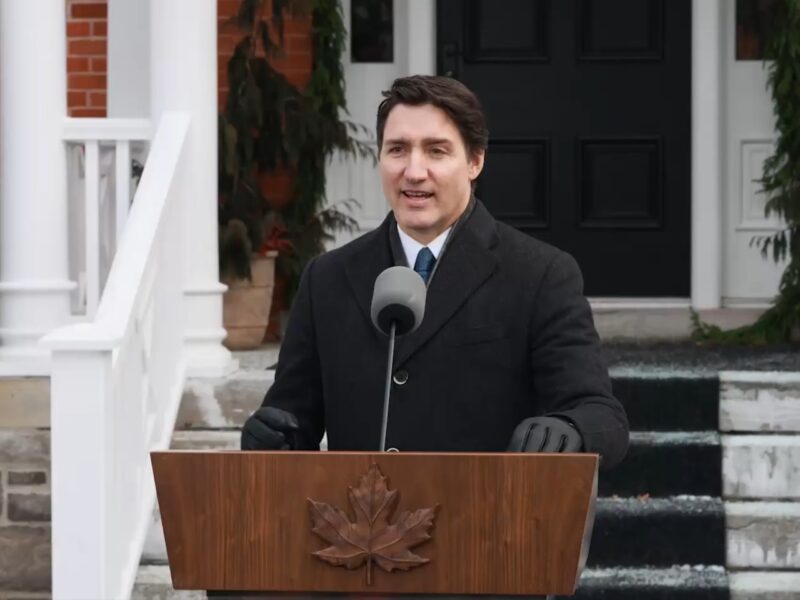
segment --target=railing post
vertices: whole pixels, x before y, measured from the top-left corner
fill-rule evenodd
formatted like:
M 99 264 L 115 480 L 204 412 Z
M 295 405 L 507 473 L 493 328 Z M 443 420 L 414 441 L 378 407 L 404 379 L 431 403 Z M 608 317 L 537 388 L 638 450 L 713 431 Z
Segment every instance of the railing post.
M 114 545 L 108 542 L 112 539 L 114 523 L 109 522 L 109 497 L 113 474 L 110 468 L 114 450 L 111 442 L 114 430 L 110 412 L 112 404 L 112 354 L 110 350 L 52 350 L 51 398 L 52 514 L 52 551 L 53 597 L 62 600 L 112 597 L 113 593 L 108 588 L 107 576 L 115 567 Z
M 116 247 L 118 248 L 124 226 L 127 219 L 130 206 L 131 195 L 131 162 L 130 141 L 126 140 L 118 140 L 115 145 L 115 234 L 114 238 Z
M 91 319 L 96 312 L 100 297 L 100 221 L 99 217 L 100 205 L 99 143 L 95 140 L 88 140 L 85 145 L 85 262 L 86 300 L 86 315 Z

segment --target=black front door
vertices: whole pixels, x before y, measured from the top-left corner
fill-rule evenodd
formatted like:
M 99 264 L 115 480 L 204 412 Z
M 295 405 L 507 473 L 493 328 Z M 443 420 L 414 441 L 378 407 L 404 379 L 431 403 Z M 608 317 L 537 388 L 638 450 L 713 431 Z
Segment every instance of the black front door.
M 583 270 L 587 296 L 688 297 L 690 292 L 690 0 L 438 0 L 438 72 L 456 77 L 478 94 L 487 115 L 491 137 L 484 170 L 476 192 L 497 219 L 572 253 Z

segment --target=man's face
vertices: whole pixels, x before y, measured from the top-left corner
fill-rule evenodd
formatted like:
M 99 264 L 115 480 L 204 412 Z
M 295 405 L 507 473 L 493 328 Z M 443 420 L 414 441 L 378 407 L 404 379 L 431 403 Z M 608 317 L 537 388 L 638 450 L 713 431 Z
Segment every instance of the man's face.
M 429 104 L 415 106 L 399 104 L 392 109 L 385 124 L 382 147 L 380 151 L 380 167 L 384 193 L 393 210 L 395 218 L 404 232 L 423 244 L 427 244 L 453 224 L 465 209 L 469 201 L 472 181 L 479 175 L 483 165 L 483 154 L 473 157 L 468 156 L 465 146 L 457 127 L 444 111 Z

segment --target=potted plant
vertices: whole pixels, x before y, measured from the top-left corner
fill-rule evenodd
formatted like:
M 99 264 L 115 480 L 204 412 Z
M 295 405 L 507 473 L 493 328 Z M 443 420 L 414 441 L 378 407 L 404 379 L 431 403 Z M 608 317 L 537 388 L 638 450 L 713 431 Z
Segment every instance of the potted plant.
M 274 286 L 275 260 L 280 251 L 290 251 L 289 242 L 285 240 L 283 231 L 276 227 L 270 227 L 268 235 L 264 236 L 260 247 L 254 252 L 245 224 L 240 219 L 233 219 L 220 228 L 221 248 L 226 248 L 225 257 L 230 261 L 225 269 L 221 271 L 221 279 L 228 287 L 223 296 L 223 324 L 228 333 L 224 343 L 230 350 L 241 350 L 254 349 L 261 345 L 269 322 Z M 236 266 L 236 260 L 242 261 Z

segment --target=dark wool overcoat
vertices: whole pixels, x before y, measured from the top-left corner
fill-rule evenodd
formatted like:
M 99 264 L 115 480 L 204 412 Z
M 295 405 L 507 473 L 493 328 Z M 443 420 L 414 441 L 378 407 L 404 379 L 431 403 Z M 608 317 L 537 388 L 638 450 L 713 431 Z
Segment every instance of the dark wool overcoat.
M 572 421 L 582 435 L 586 451 L 599 453 L 604 468 L 621 461 L 628 447 L 628 423 L 622 405 L 614 398 L 578 266 L 570 255 L 496 221 L 479 201 L 448 243 L 429 286 L 423 324 L 414 332 L 397 340 L 386 446 L 405 451 L 505 451 L 514 428 L 527 416 L 559 415 Z M 389 234 L 396 225 L 391 212 L 379 228 L 312 261 L 304 272 L 282 345 L 274 383 L 263 402 L 295 413 L 303 427 L 299 446 L 316 449 L 325 430 L 330 450 L 376 450 L 379 446 L 388 339 L 371 324 L 370 307 L 375 278 L 394 263 Z

